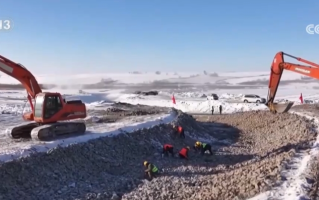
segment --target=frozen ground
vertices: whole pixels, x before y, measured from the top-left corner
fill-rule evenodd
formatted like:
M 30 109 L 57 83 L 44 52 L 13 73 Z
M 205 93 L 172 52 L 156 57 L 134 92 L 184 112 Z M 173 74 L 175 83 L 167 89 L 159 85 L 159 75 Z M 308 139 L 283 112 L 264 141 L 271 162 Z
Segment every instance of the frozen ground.
M 211 106 L 217 106 L 222 105 L 225 114 L 229 114 L 254 110 L 261 110 L 266 109 L 264 105 L 237 103 L 230 103 L 233 99 L 238 100 L 242 94 L 256 94 L 263 97 L 267 94 L 266 83 L 269 76 L 268 72 L 248 73 L 218 73 L 218 75 L 211 73 L 195 73 L 187 74 L 163 73 L 159 75 L 152 73 L 130 74 L 80 75 L 68 76 L 68 78 L 62 77 L 58 82 L 62 85 L 55 85 L 45 91 L 57 91 L 63 93 L 67 98 L 74 99 L 80 99 L 86 103 L 89 110 L 104 110 L 111 107 L 111 103 L 119 101 L 134 104 L 143 104 L 153 106 L 174 107 L 188 113 L 210 113 Z M 25 92 L 18 90 L 16 86 L 1 85 L 4 90 L 0 91 L 0 114 L 0 123 L 2 127 L 2 139 L 0 136 L 0 143 L 3 149 L 0 153 L 0 157 L 2 161 L 10 160 L 20 156 L 25 156 L 35 151 L 46 151 L 58 145 L 64 146 L 73 143 L 84 142 L 90 139 L 122 132 L 141 128 L 155 125 L 159 123 L 168 123 L 175 118 L 169 114 L 161 114 L 153 115 L 148 117 L 144 116 L 140 118 L 134 117 L 134 121 L 128 118 L 120 122 L 109 124 L 97 124 L 89 128 L 91 134 L 75 138 L 56 141 L 49 143 L 34 143 L 32 142 L 20 143 L 5 142 L 5 129 L 22 122 L 21 115 L 23 112 L 28 110 L 28 105 L 24 103 L 25 97 Z M 297 171 L 289 172 L 288 181 L 270 192 L 264 193 L 254 198 L 254 200 L 264 200 L 272 196 L 276 199 L 300 199 L 304 192 L 301 186 L 304 182 L 300 178 L 307 165 L 307 160 L 311 160 L 309 155 L 306 151 L 293 162 Z M 298 75 L 285 72 L 282 83 L 278 91 L 277 99 L 286 99 L 298 102 L 300 93 L 303 93 L 304 99 L 309 99 L 315 101 L 319 99 L 319 95 L 315 90 L 319 86 L 317 82 L 305 78 Z M 153 89 L 162 91 L 156 96 L 144 96 L 131 94 L 133 91 L 140 90 L 144 91 Z M 40 75 L 39 82 L 45 84 L 52 84 L 58 81 L 46 75 Z M 222 98 L 218 101 L 211 101 L 201 95 L 202 94 L 216 93 Z M 15 84 L 14 80 L 3 75 L 0 79 L 0 82 L 6 84 L 10 83 Z M 317 116 L 311 116 L 303 110 L 298 110 L 298 114 L 313 118 L 317 120 Z M 177 105 L 172 104 L 171 95 L 175 94 Z M 98 114 L 93 113 L 89 118 L 99 118 Z M 66 81 L 81 84 L 67 85 Z M 314 156 L 316 153 L 316 147 L 310 152 Z M 99 83 L 95 84 L 97 79 L 105 79 Z M 88 89 L 96 86 L 99 89 Z M 82 89 L 81 93 L 78 92 Z

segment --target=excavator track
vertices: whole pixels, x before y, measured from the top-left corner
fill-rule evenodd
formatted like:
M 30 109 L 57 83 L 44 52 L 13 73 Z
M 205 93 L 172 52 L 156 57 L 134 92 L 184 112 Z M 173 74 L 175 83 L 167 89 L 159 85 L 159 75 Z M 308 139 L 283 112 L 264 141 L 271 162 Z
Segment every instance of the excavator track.
M 32 123 L 16 127 L 11 130 L 11 137 L 15 139 L 22 138 L 31 138 L 32 140 L 45 141 L 51 140 L 58 139 L 64 136 L 77 135 L 81 135 L 85 133 L 86 131 L 86 126 L 84 122 L 58 122 L 44 125 L 40 125 L 36 123 Z
M 18 126 L 17 126 L 11 129 L 9 136 L 10 136 L 14 139 L 26 138 L 30 138 L 30 134 L 33 129 L 39 127 L 39 124 L 34 122 L 32 123 L 25 124 Z
M 52 140 L 60 137 L 61 136 L 74 135 L 72 134 L 80 135 L 84 134 L 86 130 L 86 126 L 84 122 L 56 122 L 58 123 L 49 124 L 40 126 L 31 130 L 31 138 L 34 140 L 39 140 L 43 141 L 48 140 Z

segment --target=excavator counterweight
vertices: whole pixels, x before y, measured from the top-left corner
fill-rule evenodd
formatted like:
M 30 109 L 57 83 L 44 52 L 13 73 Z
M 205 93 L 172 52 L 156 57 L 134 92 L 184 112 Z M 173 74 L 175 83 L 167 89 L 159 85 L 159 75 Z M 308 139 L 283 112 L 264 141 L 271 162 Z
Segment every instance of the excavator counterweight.
M 55 139 L 59 136 L 63 135 L 84 134 L 86 130 L 86 124 L 82 121 L 70 121 L 68 120 L 82 119 L 87 116 L 86 107 L 84 103 L 80 100 L 70 101 L 65 101 L 65 100 L 60 93 L 43 92 L 40 86 L 32 73 L 28 71 L 25 67 L 6 58 L 0 55 L 0 71 L 16 79 L 23 85 L 27 92 L 27 98 L 31 106 L 32 112 L 23 115 L 23 119 L 27 121 L 32 121 L 31 123 L 13 127 L 9 134 L 13 138 L 31 138 L 37 140 L 48 140 Z
M 319 79 L 319 65 L 301 58 L 299 58 L 283 52 L 278 52 L 275 56 L 272 63 L 271 68 L 271 72 L 270 74 L 268 95 L 266 104 L 271 112 L 274 113 L 281 113 L 288 112 L 294 104 L 294 102 L 290 102 L 282 104 L 278 103 L 275 103 L 274 101 L 280 81 L 284 70 L 287 70 L 295 72 L 305 76 L 311 77 L 317 79 Z M 286 56 L 292 58 L 309 65 L 309 66 L 297 64 L 286 62 L 284 60 L 284 56 Z

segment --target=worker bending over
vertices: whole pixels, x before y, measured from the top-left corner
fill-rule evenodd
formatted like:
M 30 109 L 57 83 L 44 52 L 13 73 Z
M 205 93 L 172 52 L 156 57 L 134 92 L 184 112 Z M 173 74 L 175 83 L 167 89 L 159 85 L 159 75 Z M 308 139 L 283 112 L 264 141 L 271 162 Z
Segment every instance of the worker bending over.
M 213 155 L 212 150 L 212 148 L 210 144 L 204 143 L 197 141 L 194 146 L 194 149 L 197 150 L 195 151 L 200 150 L 200 151 L 203 156 L 205 152 L 208 151 L 209 151 L 210 154 Z
M 191 148 L 187 146 L 187 147 L 182 148 L 179 153 L 179 156 L 180 158 L 188 160 L 188 152 L 190 149 Z
M 173 128 L 175 131 L 180 137 L 181 138 L 185 138 L 185 135 L 184 130 L 182 126 L 177 126 L 173 125 Z
M 174 157 L 173 146 L 174 145 L 168 144 L 164 144 L 163 147 L 163 151 L 162 155 L 165 156 L 163 155 L 168 156 L 169 156 L 169 152 L 172 156 L 173 157 Z
M 146 174 L 147 174 L 149 179 L 151 179 L 156 175 L 160 172 L 159 171 L 157 167 L 153 164 L 148 162 L 149 161 L 144 161 L 144 167 L 146 168 L 145 173 Z

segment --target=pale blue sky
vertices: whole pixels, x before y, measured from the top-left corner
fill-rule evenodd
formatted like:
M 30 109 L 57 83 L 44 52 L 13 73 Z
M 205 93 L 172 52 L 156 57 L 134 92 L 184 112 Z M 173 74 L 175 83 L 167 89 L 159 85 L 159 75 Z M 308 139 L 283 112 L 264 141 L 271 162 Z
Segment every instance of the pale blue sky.
M 318 53 L 319 35 L 308 35 L 304 28 L 309 24 L 319 24 L 318 14 L 319 6 L 319 0 L 298 1 L 294 0 L 258 0 L 151 0 L 24 0 L 14 0 L 1 2 L 0 20 L 11 19 L 14 23 L 14 27 L 9 31 L 0 31 L 0 53 L 15 61 L 21 62 L 34 73 L 67 73 L 132 71 L 136 70 L 145 71 L 200 71 L 204 70 L 213 71 L 268 71 L 274 55 L 279 51 L 283 51 L 318 62 Z

